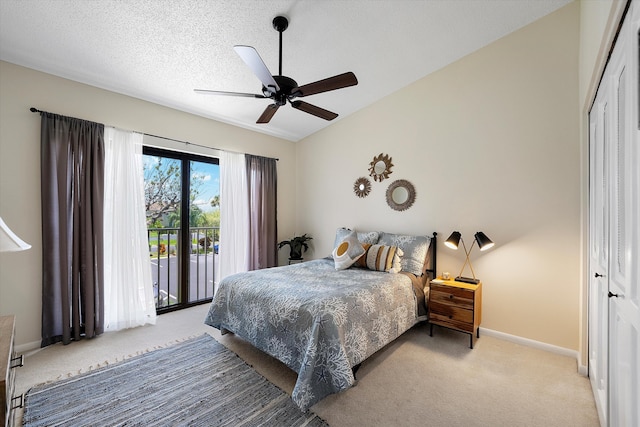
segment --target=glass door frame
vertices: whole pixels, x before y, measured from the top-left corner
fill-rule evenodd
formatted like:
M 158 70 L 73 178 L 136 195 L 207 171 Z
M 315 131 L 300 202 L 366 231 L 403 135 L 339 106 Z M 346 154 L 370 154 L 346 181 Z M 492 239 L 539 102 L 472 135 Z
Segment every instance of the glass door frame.
M 190 162 L 194 161 L 219 165 L 219 159 L 195 154 L 171 150 L 149 146 L 143 146 L 143 155 L 155 156 L 178 160 L 180 161 L 181 196 L 180 209 L 180 224 L 179 231 L 177 235 L 178 263 L 178 278 L 179 282 L 178 291 L 178 303 L 164 307 L 156 308 L 157 314 L 161 314 L 202 304 L 210 303 L 213 297 L 207 298 L 193 302 L 189 301 L 190 274 L 191 238 L 190 228 L 191 192 L 191 169 Z

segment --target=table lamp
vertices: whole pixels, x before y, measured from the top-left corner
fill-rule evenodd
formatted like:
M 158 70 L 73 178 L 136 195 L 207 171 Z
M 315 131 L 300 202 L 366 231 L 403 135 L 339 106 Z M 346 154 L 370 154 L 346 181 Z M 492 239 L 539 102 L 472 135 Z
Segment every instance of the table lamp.
M 22 251 L 31 248 L 31 245 L 25 242 L 21 239 L 14 233 L 10 229 L 2 219 L 0 216 L 0 252 L 7 252 Z
M 477 232 L 474 236 L 474 240 L 468 251 L 460 232 L 454 231 L 445 242 L 446 247 L 457 250 L 461 241 L 465 252 L 466 259 L 458 276 L 454 280 L 456 281 L 473 284 L 477 284 L 481 281 L 476 278 L 469 256 L 474 244 L 477 243 L 481 251 L 487 250 L 495 245 L 483 232 Z M 467 264 L 471 270 L 472 274 L 471 278 L 461 276 Z

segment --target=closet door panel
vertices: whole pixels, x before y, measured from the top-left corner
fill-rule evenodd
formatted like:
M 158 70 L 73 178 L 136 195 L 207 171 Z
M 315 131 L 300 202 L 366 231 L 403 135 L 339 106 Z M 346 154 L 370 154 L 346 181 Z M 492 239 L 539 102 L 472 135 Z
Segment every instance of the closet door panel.
M 590 263 L 589 286 L 589 376 L 599 414 L 603 425 L 607 425 L 608 393 L 608 302 L 607 291 L 609 233 L 608 216 L 608 156 L 606 151 L 609 129 L 609 104 L 606 91 L 607 83 L 603 81 L 598 97 L 590 114 L 590 230 L 589 251 Z
M 640 357 L 640 305 L 638 299 L 638 266 L 640 259 L 638 248 L 640 237 L 640 215 L 639 202 L 640 194 L 639 167 L 640 163 L 638 129 L 638 3 L 634 2 L 622 28 L 608 68 L 611 83 L 612 127 L 611 140 L 609 145 L 610 169 L 609 274 L 609 401 L 609 425 L 640 425 L 639 385 L 640 377 L 638 365 Z

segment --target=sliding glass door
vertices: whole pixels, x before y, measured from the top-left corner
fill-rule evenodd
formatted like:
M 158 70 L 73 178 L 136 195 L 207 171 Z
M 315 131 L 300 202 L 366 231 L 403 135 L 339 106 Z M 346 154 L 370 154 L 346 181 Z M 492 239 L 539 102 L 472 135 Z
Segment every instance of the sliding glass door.
M 160 313 L 211 301 L 218 278 L 219 228 L 220 221 L 219 198 L 219 165 L 217 159 L 148 147 L 144 147 L 144 160 L 145 198 L 149 243 L 156 308 Z

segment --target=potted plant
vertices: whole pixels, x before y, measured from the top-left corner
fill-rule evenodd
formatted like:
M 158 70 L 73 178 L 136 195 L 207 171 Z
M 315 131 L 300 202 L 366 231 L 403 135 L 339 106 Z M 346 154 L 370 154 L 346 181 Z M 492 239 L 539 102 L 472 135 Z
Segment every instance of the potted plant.
M 279 249 L 285 246 L 290 246 L 290 253 L 289 260 L 302 260 L 302 253 L 303 247 L 305 252 L 308 250 L 308 245 L 306 242 L 313 238 L 304 234 L 301 236 L 297 236 L 289 240 L 281 241 L 278 245 L 278 249 Z

